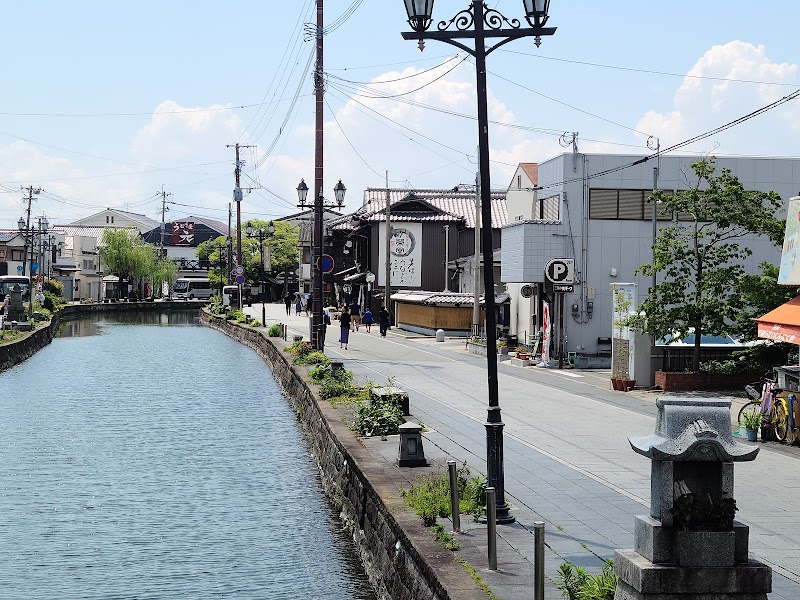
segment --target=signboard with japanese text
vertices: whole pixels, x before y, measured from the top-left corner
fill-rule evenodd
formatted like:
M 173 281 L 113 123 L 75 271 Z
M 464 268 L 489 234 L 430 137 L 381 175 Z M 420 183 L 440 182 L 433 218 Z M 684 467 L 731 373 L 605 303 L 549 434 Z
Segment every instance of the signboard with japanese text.
M 391 279 L 391 287 L 421 287 L 422 235 L 422 223 L 399 222 L 392 225 L 389 243 Z M 386 224 L 380 224 L 379 265 L 385 265 L 385 239 Z M 378 271 L 378 286 L 385 286 L 385 269 L 381 268 Z
M 778 280 L 778 285 L 791 285 L 795 286 L 800 285 L 800 197 L 792 197 L 789 202 L 787 212 L 787 217 Z
M 177 221 L 172 223 L 172 229 L 171 244 L 174 246 L 195 246 L 195 222 L 179 222 Z

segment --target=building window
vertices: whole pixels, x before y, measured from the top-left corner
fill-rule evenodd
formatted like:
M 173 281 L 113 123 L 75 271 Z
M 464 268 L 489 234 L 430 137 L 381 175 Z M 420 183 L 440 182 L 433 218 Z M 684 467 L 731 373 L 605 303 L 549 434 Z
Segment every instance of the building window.
M 647 201 L 653 190 L 613 189 L 590 189 L 589 196 L 589 218 L 604 220 L 652 220 L 652 205 Z M 664 212 L 663 208 L 657 205 L 657 220 L 671 220 L 672 215 Z
M 22 262 L 25 257 L 25 250 L 21 249 L 11 249 L 11 260 L 15 262 Z
M 538 203 L 538 213 L 537 218 L 539 219 L 551 221 L 558 221 L 560 218 L 560 199 L 559 194 L 545 198 L 541 198 Z
M 518 175 L 517 178 L 517 188 L 520 189 L 522 188 L 521 183 L 521 175 Z
M 107 214 L 106 216 L 106 222 L 108 225 L 110 217 Z
M 113 225 L 114 221 L 114 217 L 112 214 L 111 218 L 111 222 Z

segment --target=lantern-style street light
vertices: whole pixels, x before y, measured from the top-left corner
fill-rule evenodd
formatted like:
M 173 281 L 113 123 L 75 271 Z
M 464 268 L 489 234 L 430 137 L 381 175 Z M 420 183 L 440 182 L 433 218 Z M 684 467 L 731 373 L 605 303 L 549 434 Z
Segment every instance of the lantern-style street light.
M 439 21 L 435 31 L 429 31 L 433 18 L 433 0 L 404 0 L 409 24 L 413 31 L 401 33 L 404 39 L 417 40 L 422 51 L 426 39 L 443 41 L 465 51 L 475 58 L 476 72 L 480 182 L 483 248 L 485 302 L 487 348 L 492 349 L 496 346 L 496 318 L 494 297 L 493 242 L 491 219 L 491 201 L 486 70 L 486 56 L 510 41 L 524 37 L 533 37 L 537 48 L 541 43 L 541 37 L 553 35 L 557 29 L 544 27 L 548 19 L 550 0 L 523 0 L 525 19 L 531 27 L 523 28 L 519 19 L 509 19 L 480 0 L 472 0 L 469 7 L 459 12 L 449 20 Z M 498 523 L 509 523 L 515 521 L 505 501 L 504 489 L 502 423 L 498 397 L 497 357 L 495 352 L 487 352 L 488 399 L 487 434 L 487 463 L 488 485 L 496 489 L 496 511 Z M 459 39 L 473 40 L 473 48 L 459 41 Z M 487 48 L 487 39 L 499 39 Z
M 273 237 L 275 229 L 274 224 L 271 220 L 267 227 L 254 227 L 253 223 L 248 221 L 245 228 L 247 236 L 254 239 L 258 239 L 259 243 L 260 263 L 259 275 L 262 307 L 262 318 L 261 322 L 263 327 L 266 327 L 265 310 L 265 303 L 266 299 L 265 286 L 265 269 L 264 246 L 264 239 Z
M 326 202 L 320 189 L 320 197 L 313 199 L 314 219 L 312 239 L 312 246 L 311 269 L 313 274 L 312 297 L 313 304 L 312 309 L 312 321 L 309 335 L 312 346 L 315 350 L 324 351 L 324 335 L 320 335 L 320 331 L 323 326 L 323 276 L 321 258 L 324 254 L 323 231 L 324 208 L 343 207 L 346 188 L 340 179 L 334 188 L 335 204 Z M 305 209 L 308 192 L 307 185 L 302 178 L 300 183 L 297 187 L 299 206 Z

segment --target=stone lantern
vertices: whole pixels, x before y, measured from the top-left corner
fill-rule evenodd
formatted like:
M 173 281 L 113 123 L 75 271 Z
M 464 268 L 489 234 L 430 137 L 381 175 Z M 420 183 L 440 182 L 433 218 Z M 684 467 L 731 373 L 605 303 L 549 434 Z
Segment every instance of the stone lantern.
M 734 441 L 732 437 L 729 400 L 668 397 L 657 399 L 658 413 L 654 435 L 628 439 L 634 451 L 651 459 L 651 515 L 635 517 L 635 549 L 615 551 L 614 568 L 619 578 L 615 600 L 635 600 L 673 598 L 689 600 L 735 598 L 739 600 L 765 600 L 771 589 L 771 568 L 748 557 L 749 527 L 734 520 L 734 462 L 755 460 L 759 448 Z

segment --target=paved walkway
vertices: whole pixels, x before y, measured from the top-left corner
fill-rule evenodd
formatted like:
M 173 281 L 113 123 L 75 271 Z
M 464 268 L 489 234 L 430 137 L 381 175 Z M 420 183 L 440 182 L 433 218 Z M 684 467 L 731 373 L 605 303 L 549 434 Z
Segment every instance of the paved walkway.
M 506 492 L 516 524 L 498 527 L 498 571 L 487 570 L 485 528 L 465 521 L 459 554 L 477 569 L 496 595 L 503 600 L 530 599 L 533 592 L 533 522 L 545 521 L 548 549 L 546 598 L 561 598 L 551 581 L 561 562 L 567 560 L 596 572 L 616 548 L 633 547 L 633 515 L 649 513 L 650 461 L 632 452 L 626 437 L 650 434 L 654 430 L 657 394 L 648 392 L 617 393 L 609 389 L 608 372 L 527 368 L 499 364 L 499 388 L 504 430 L 504 463 Z M 463 338 L 437 343 L 430 338 L 410 338 L 395 334 L 381 339 L 376 328 L 351 334 L 348 350 L 339 350 L 337 322 L 328 329 L 326 351 L 330 356 L 343 359 L 358 378 L 384 384 L 390 377 L 410 394 L 412 416 L 428 428 L 424 441 L 426 456 L 441 465 L 449 457 L 485 473 L 485 429 L 487 390 L 484 358 L 467 354 Z M 800 501 L 800 449 L 762 443 L 756 461 L 736 465 L 737 518 L 750 525 L 750 553 L 774 568 L 772 600 L 800 599 Z M 267 323 L 286 322 L 292 332 L 308 334 L 308 317 L 286 317 L 283 305 L 267 305 Z M 391 463 L 396 459 L 397 441 L 364 440 L 368 449 Z M 261 305 L 255 305 L 246 311 L 260 318 Z

